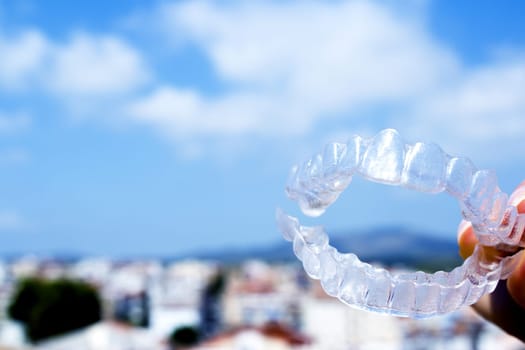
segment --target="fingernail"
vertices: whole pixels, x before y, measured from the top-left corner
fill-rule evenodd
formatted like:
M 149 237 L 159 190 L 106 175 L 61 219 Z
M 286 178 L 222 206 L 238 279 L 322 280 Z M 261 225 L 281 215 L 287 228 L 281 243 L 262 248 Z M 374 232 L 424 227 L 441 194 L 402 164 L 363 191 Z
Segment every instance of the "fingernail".
M 510 204 L 514 206 L 518 206 L 521 202 L 525 200 L 525 185 L 520 185 L 511 195 L 509 201 Z
M 461 233 L 466 231 L 467 229 L 471 224 L 470 222 L 465 220 L 461 220 L 460 224 L 458 226 L 458 233 Z

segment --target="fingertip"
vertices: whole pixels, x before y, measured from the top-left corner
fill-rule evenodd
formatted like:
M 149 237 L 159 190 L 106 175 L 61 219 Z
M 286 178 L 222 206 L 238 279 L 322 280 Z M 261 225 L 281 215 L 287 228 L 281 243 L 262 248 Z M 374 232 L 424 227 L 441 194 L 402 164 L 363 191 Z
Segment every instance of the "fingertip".
M 461 221 L 458 226 L 457 233 L 458 233 L 458 237 L 464 233 L 469 227 L 473 227 L 472 226 L 470 222 L 465 220 L 461 220 Z
M 468 222 L 463 220 L 460 224 L 458 228 L 458 240 L 459 252 L 460 256 L 464 259 L 468 258 L 469 256 L 473 254 L 475 247 L 478 242 L 473 230 L 472 225 Z
M 519 213 L 525 213 L 525 181 L 524 181 L 519 185 L 517 187 L 511 195 L 509 201 L 511 205 L 516 206 L 517 209 Z
M 525 198 L 519 202 L 516 206 L 518 213 L 523 214 L 521 213 L 525 213 Z

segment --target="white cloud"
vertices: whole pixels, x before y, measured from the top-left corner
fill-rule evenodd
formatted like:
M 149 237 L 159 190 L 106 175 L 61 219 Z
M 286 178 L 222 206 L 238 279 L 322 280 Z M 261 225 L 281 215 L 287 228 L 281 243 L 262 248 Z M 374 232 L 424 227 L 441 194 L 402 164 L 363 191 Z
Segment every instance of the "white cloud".
M 166 84 L 134 102 L 127 109 L 133 120 L 145 122 L 181 142 L 205 135 L 216 137 L 250 134 L 269 135 L 311 135 L 318 127 L 330 133 L 343 129 L 360 129 L 372 125 L 387 124 L 409 131 L 409 137 L 473 145 L 468 150 L 486 154 L 479 146 L 488 140 L 505 139 L 507 143 L 524 144 L 520 137 L 525 120 L 523 59 L 494 60 L 470 69 L 457 53 L 434 38 L 427 27 L 424 11 L 399 11 L 392 3 L 355 1 L 323 3 L 307 2 L 244 2 L 224 5 L 209 1 L 165 3 L 156 11 L 154 21 L 178 50 L 184 50 L 184 43 L 200 47 L 220 80 L 226 87 L 221 93 L 210 96 L 198 90 L 188 90 Z M 370 119 L 371 113 L 378 105 L 384 113 L 383 123 Z
M 412 113 L 411 127 L 413 135 L 436 138 L 442 140 L 455 149 L 462 149 L 483 158 L 502 159 L 508 159 L 520 154 L 525 144 L 525 70 L 525 58 L 519 56 L 515 59 L 512 58 L 500 61 L 471 70 L 465 72 L 460 80 L 433 94 L 413 103 L 416 107 Z
M 205 136 L 225 136 L 255 134 L 259 135 L 272 134 L 279 134 L 282 130 L 279 126 L 279 121 L 286 117 L 291 121 L 295 111 L 281 108 L 281 104 L 276 103 L 280 98 L 247 93 L 238 93 L 218 98 L 205 97 L 193 91 L 166 86 L 159 88 L 149 95 L 139 99 L 129 105 L 127 112 L 135 121 L 148 124 L 155 127 L 159 127 L 165 132 L 178 138 Z M 292 132 L 285 129 L 286 134 Z M 280 101 L 286 103 L 285 99 Z
M 403 16 L 382 5 L 357 1 L 334 3 L 247 3 L 223 7 L 211 2 L 200 1 L 170 4 L 163 7 L 160 23 L 175 37 L 185 36 L 204 49 L 218 73 L 225 81 L 245 87 L 254 85 L 267 90 L 280 89 L 292 98 L 305 101 L 320 109 L 348 108 L 360 103 L 380 99 L 395 100 L 418 95 L 425 90 L 431 88 L 456 72 L 458 63 L 450 52 L 433 41 L 422 29 L 420 24 L 410 16 Z
M 51 69 L 46 72 L 46 85 L 50 86 L 55 92 L 63 94 L 96 95 L 123 93 L 131 91 L 140 86 L 149 79 L 149 74 L 141 56 L 136 50 L 119 38 L 110 36 L 95 36 L 84 34 L 76 34 L 66 45 L 56 46 L 52 52 Z
M 140 53 L 119 37 L 109 35 L 103 36 L 81 33 L 73 34 L 66 43 L 55 42 L 49 39 L 42 33 L 32 29 L 12 37 L 0 36 L 0 52 L 2 56 L 0 63 L 0 87 L 5 90 L 26 91 L 38 87 L 50 93 L 60 96 L 103 96 L 128 93 L 140 87 L 150 79 L 150 74 Z
M 40 70 L 44 69 L 44 61 L 49 49 L 49 44 L 46 38 L 40 32 L 33 30 L 29 30 L 11 38 L 8 38 L 0 36 L 0 54 L 2 58 L 0 60 L 0 88 L 11 90 L 19 90 L 27 87 L 34 82 L 37 75 Z
M 53 41 L 37 31 L 27 31 L 13 38 L 0 37 L 0 89 L 41 88 L 62 101 L 74 114 L 118 116 L 129 122 L 147 125 L 201 155 L 203 148 L 232 140 L 274 137 L 323 137 L 345 130 L 360 130 L 391 126 L 407 131 L 410 138 L 435 140 L 444 144 L 471 145 L 466 150 L 493 156 L 479 148 L 483 143 L 504 140 L 501 145 L 507 148 L 523 146 L 525 86 L 523 48 L 510 48 L 511 55 L 490 61 L 473 68 L 463 63 L 460 55 L 434 37 L 429 30 L 424 7 L 420 8 L 417 1 L 400 10 L 397 3 L 377 1 L 305 2 L 250 2 L 224 3 L 203 0 L 161 3 L 143 25 L 154 26 L 165 34 L 157 37 L 159 51 L 174 45 L 173 73 L 187 69 L 175 58 L 188 46 L 199 48 L 207 60 L 221 89 L 214 93 L 177 85 L 162 79 L 162 71 L 152 73 L 140 51 L 118 35 L 71 34 L 65 42 Z M 134 23 L 141 25 L 135 16 Z
M 177 139 L 206 135 L 213 136 L 253 133 L 261 135 L 284 135 L 308 133 L 323 119 L 343 111 L 348 113 L 370 102 L 381 101 L 395 102 L 412 98 L 438 85 L 458 69 L 454 56 L 421 32 L 419 23 L 410 17 L 400 17 L 384 7 L 368 2 L 352 2 L 332 4 L 310 3 L 249 3 L 220 7 L 211 2 L 199 2 L 164 4 L 156 13 L 158 17 L 152 20 L 165 30 L 166 35 L 178 43 L 188 41 L 202 48 L 221 79 L 229 86 L 220 96 L 207 96 L 196 90 L 182 90 L 175 86 L 164 86 L 131 104 L 128 110 L 133 118 L 155 126 L 164 133 L 168 131 Z

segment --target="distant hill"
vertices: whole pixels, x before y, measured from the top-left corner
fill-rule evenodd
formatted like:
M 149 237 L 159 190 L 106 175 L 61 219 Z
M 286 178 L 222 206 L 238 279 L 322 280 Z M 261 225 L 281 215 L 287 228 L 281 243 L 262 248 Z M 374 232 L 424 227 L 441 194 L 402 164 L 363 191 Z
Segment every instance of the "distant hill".
M 417 231 L 401 226 L 389 226 L 349 233 L 342 232 L 330 233 L 330 243 L 342 252 L 351 252 L 357 254 L 362 261 L 379 263 L 388 266 L 398 265 L 430 271 L 435 271 L 440 269 L 449 270 L 461 263 L 456 242 L 452 239 L 442 238 L 437 235 Z M 228 247 L 207 251 L 201 251 L 175 256 L 152 256 L 128 257 L 127 260 L 132 260 L 138 258 L 159 258 L 165 262 L 187 259 L 199 259 L 219 261 L 225 264 L 236 264 L 247 260 L 258 259 L 272 263 L 281 262 L 298 262 L 292 251 L 292 243 L 280 238 L 276 230 L 274 244 L 243 247 Z M 57 253 L 40 257 L 70 264 L 88 255 L 79 252 L 75 253 Z M 8 261 L 15 260 L 24 254 L 4 254 L 2 258 Z
M 379 228 L 371 230 L 367 232 L 356 234 L 336 235 L 331 239 L 332 244 L 341 251 L 356 253 L 361 259 L 369 262 L 376 261 L 386 265 L 390 265 L 403 264 L 432 270 L 438 268 L 450 268 L 456 266 L 461 263 L 461 259 L 458 254 L 458 248 L 457 243 L 453 240 L 423 233 L 401 227 L 391 227 L 387 228 Z
M 384 265 L 402 265 L 413 266 L 423 269 L 433 270 L 438 269 L 448 269 L 461 263 L 456 241 L 414 231 L 403 227 L 383 227 L 355 233 L 346 234 L 342 233 L 330 235 L 330 240 L 332 245 L 342 252 L 352 252 L 358 255 L 363 261 L 380 263 Z M 226 263 L 235 263 L 250 259 L 260 259 L 271 262 L 295 261 L 291 243 L 283 240 L 280 242 L 264 246 L 220 250 L 190 255 L 194 258 L 217 260 Z

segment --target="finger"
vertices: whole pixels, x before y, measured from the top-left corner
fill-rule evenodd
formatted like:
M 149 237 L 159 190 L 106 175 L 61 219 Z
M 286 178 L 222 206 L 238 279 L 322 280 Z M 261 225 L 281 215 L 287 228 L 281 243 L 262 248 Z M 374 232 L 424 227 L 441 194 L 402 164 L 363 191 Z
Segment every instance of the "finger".
M 520 322 L 516 322 L 516 320 L 522 320 L 525 316 L 525 253 L 521 253 L 522 255 L 517 267 L 507 281 L 500 281 L 497 288 L 492 294 L 483 296 L 473 307 L 480 315 L 496 324 L 509 333 L 525 341 L 525 334 Z M 473 252 L 477 241 L 471 225 L 467 222 L 462 222 L 458 229 L 458 243 L 460 247 L 460 253 L 463 258 L 470 256 Z M 509 201 L 511 205 L 516 206 L 519 213 L 525 213 L 525 180 L 516 189 L 512 194 Z M 490 255 L 490 248 L 486 253 Z
M 509 200 L 510 204 L 517 207 L 518 213 L 525 213 L 525 181 L 523 181 L 516 189 L 511 195 Z
M 471 223 L 462 219 L 458 227 L 458 240 L 459 250 L 460 256 L 464 259 L 470 256 L 473 252 L 475 247 L 478 242 L 473 230 Z M 523 181 L 516 189 L 512 194 L 509 201 L 511 205 L 513 205 L 517 207 L 519 213 L 525 213 L 525 181 Z
M 518 304 L 525 309 L 525 254 L 522 253 L 520 260 L 517 266 L 509 278 L 507 282 L 507 286 L 509 293 L 513 298 L 517 304 Z M 512 194 L 510 198 L 510 203 L 516 206 L 519 213 L 525 213 L 525 181 L 523 181 Z
M 477 313 L 484 318 L 489 321 L 494 322 L 493 318 L 493 314 L 491 304 L 491 295 L 489 294 L 485 294 L 474 304 L 472 306 Z
M 510 294 L 505 282 L 504 281 L 500 281 L 495 289 L 489 297 L 489 305 L 488 309 L 481 310 L 481 312 L 488 311 L 488 313 L 480 313 L 484 316 L 510 334 L 525 342 L 525 329 L 523 326 L 523 321 L 525 318 L 525 308 L 519 305 Z
M 471 255 L 474 251 L 476 245 L 478 241 L 474 233 L 473 227 L 469 221 L 462 220 L 458 227 L 458 239 L 459 253 L 462 258 L 465 259 Z

